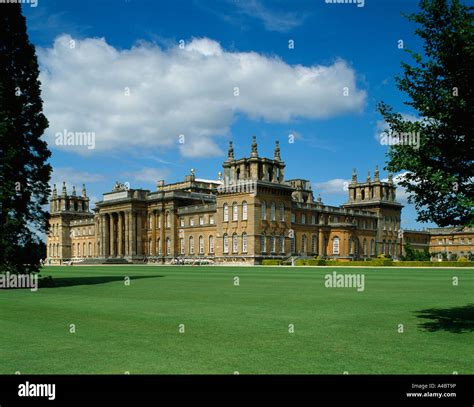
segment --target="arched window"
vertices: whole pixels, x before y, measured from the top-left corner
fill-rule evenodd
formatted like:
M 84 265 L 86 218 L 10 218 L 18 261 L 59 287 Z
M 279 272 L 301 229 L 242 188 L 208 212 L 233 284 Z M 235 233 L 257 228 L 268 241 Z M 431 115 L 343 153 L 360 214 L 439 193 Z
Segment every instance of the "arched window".
M 285 238 L 283 233 L 281 233 L 279 239 L 279 251 L 281 254 L 285 253 Z
M 266 236 L 264 232 L 261 236 L 261 253 L 266 253 Z
M 376 240 L 372 239 L 370 245 L 370 255 L 373 256 L 375 255 L 375 241 Z
M 148 249 L 149 255 L 153 255 L 152 246 L 152 239 L 150 238 L 148 242 L 148 247 L 149 245 Z
M 148 224 L 150 230 L 152 229 L 152 225 L 153 223 L 152 218 L 153 220 L 151 212 L 148 217 L 148 222 L 149 226 Z
M 306 235 L 304 235 L 302 236 L 301 245 L 301 252 L 304 254 L 306 254 L 306 247 L 307 239 Z
M 171 254 L 171 242 L 170 238 L 166 238 L 166 254 L 169 255 Z
M 168 211 L 165 216 L 165 222 L 166 228 L 169 228 L 170 226 L 170 215 Z
M 243 232 L 242 235 L 242 251 L 243 253 L 247 253 L 248 249 L 247 234 L 248 233 Z
M 363 255 L 366 256 L 367 256 L 367 241 L 365 238 L 363 241 Z
M 214 252 L 214 238 L 211 234 L 211 236 L 209 236 L 209 253 L 213 254 Z
M 189 239 L 189 254 L 193 255 L 194 253 L 194 240 L 193 236 L 190 236 Z
M 316 254 L 317 250 L 317 237 L 316 235 L 312 235 L 311 248 L 311 252 L 312 254 Z
M 238 221 L 238 206 L 236 202 L 233 203 L 232 216 L 232 220 L 234 221 Z
M 198 240 L 199 248 L 199 254 L 204 254 L 204 241 L 203 236 L 199 236 L 199 242 Z
M 387 248 L 388 250 L 388 255 L 391 255 L 392 253 L 392 244 L 391 240 L 388 240 Z
M 354 248 L 353 241 L 352 237 L 350 237 L 348 242 L 349 244 L 349 255 L 351 255 L 351 257 L 354 253 Z
M 274 202 L 271 203 L 270 216 L 270 220 L 272 221 L 276 221 L 276 206 Z
M 156 243 L 158 250 L 158 254 L 161 255 L 162 255 L 162 250 L 160 242 L 160 238 L 157 238 L 157 243 Z
M 281 203 L 280 206 L 280 221 L 283 222 L 285 221 L 285 208 L 284 203 Z
M 224 203 L 223 208 L 223 220 L 224 222 L 228 222 L 229 218 L 228 204 L 226 203 Z
M 270 237 L 270 250 L 272 254 L 275 253 L 276 253 L 276 242 L 275 235 L 272 233 Z
M 334 237 L 333 239 L 332 254 L 335 255 L 339 255 L 340 251 L 339 252 L 340 246 L 340 239 L 338 237 Z
M 248 218 L 248 206 L 246 201 L 243 201 L 242 204 L 242 220 L 247 220 Z
M 296 238 L 294 235 L 290 237 L 291 250 L 291 254 L 295 254 L 296 250 Z
M 238 237 L 237 233 L 233 233 L 232 240 L 233 253 L 238 253 Z
M 180 254 L 183 255 L 185 254 L 185 247 L 184 238 L 180 238 Z
M 223 236 L 223 253 L 226 253 L 226 255 L 229 251 L 228 236 L 226 232 Z
M 266 204 L 267 203 L 263 202 L 261 204 L 261 218 L 262 220 L 266 220 Z

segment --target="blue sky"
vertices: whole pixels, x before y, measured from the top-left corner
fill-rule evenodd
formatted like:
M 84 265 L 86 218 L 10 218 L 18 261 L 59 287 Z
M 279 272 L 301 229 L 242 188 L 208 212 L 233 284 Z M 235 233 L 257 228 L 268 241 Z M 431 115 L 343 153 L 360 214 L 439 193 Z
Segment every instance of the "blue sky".
M 236 157 L 249 155 L 252 134 L 257 136 L 260 156 L 272 156 L 275 140 L 280 141 L 287 179 L 300 177 L 309 179 L 326 204 L 339 205 L 347 199 L 342 184 L 351 177 L 352 168 L 357 168 L 361 180 L 378 164 L 383 178 L 387 147 L 379 144 L 376 137 L 383 124 L 374 106 L 383 99 L 405 115 L 415 114 L 404 103 L 405 97 L 394 86 L 394 76 L 401 72 L 400 62 L 409 58 L 398 46 L 401 39 L 405 48 L 420 50 L 421 44 L 414 34 L 415 26 L 400 14 L 416 11 L 417 0 L 365 0 L 364 8 L 353 4 L 326 4 L 324 0 L 298 1 L 195 1 L 97 0 L 67 1 L 40 0 L 37 7 L 23 6 L 30 38 L 37 48 L 40 63 L 45 112 L 51 123 L 45 135 L 52 151 L 53 181 L 78 186 L 85 181 L 90 196 L 96 201 L 118 180 L 134 187 L 154 190 L 157 179 L 173 182 L 180 180 L 194 168 L 198 177 L 215 179 L 225 157 L 229 140 L 233 140 Z M 94 132 L 95 146 L 60 146 L 58 132 Z M 416 225 L 415 210 L 407 204 L 405 194 L 400 190 L 399 200 L 405 205 L 402 227 L 416 228 L 429 225 Z M 295 135 L 295 143 L 289 143 L 289 134 Z M 183 145 L 178 139 L 181 134 L 185 136 Z M 289 40 L 294 41 L 294 49 L 289 47 Z

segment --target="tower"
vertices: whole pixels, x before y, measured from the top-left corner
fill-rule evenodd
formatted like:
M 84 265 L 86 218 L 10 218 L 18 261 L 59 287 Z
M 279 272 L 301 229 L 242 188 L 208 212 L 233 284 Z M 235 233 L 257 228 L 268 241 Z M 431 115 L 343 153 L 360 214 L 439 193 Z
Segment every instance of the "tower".
M 80 219 L 89 218 L 93 216 L 89 209 L 89 199 L 84 183 L 82 188 L 81 195 L 77 196 L 76 189 L 74 185 L 70 196 L 67 192 L 66 183 L 63 182 L 61 193 L 59 196 L 56 186 L 54 184 L 50 204 L 50 210 L 49 231 L 47 245 L 47 257 L 53 263 L 59 263 L 72 257 L 71 248 L 71 221 Z

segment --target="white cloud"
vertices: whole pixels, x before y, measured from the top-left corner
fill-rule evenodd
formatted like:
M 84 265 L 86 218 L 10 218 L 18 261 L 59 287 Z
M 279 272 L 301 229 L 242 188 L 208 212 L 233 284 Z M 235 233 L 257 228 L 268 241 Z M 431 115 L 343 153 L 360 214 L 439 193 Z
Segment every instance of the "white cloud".
M 317 193 L 321 193 L 321 195 L 347 195 L 348 185 L 351 180 L 349 179 L 342 179 L 336 178 L 338 179 L 333 179 L 323 182 L 317 183 L 313 183 Z
M 42 92 L 45 113 L 51 123 L 47 133 L 48 141 L 54 146 L 55 134 L 59 132 L 95 132 L 95 149 L 100 151 L 160 148 L 179 148 L 184 156 L 211 156 L 221 153 L 215 138 L 229 134 L 230 127 L 239 114 L 253 119 L 274 122 L 288 122 L 296 118 L 319 119 L 363 110 L 367 93 L 357 88 L 355 71 L 344 61 L 339 60 L 328 66 L 319 65 L 309 66 L 289 65 L 280 59 L 251 52 L 232 52 L 222 49 L 219 43 L 206 38 L 194 39 L 181 50 L 177 44 L 174 48 L 163 49 L 150 43 L 139 43 L 131 49 L 116 49 L 101 38 L 74 39 L 67 35 L 56 38 L 52 48 L 38 49 L 41 71 Z M 84 147 L 56 146 L 89 155 L 93 150 Z M 185 137 L 185 145 L 179 145 L 179 137 L 182 133 Z M 343 96 L 343 87 L 350 88 L 350 96 Z M 240 96 L 234 96 L 236 87 Z
M 133 181 L 136 181 L 140 183 L 149 183 L 155 185 L 158 180 L 165 179 L 169 174 L 169 170 L 164 170 L 153 168 L 146 167 L 136 171 L 126 172 L 122 174 L 124 178 L 127 178 L 126 182 L 128 182 L 133 189 Z
M 304 22 L 306 16 L 293 12 L 280 12 L 272 10 L 266 7 L 258 0 L 236 0 L 233 2 L 241 13 L 260 20 L 268 31 L 286 32 L 300 25 Z

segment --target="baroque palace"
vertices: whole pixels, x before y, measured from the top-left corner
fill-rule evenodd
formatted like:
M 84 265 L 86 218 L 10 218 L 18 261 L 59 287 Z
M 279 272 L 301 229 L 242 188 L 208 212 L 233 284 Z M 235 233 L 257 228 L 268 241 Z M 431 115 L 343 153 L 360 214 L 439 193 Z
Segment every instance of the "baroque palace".
M 317 256 L 345 261 L 370 258 L 382 254 L 398 259 L 403 252 L 403 245 L 408 242 L 417 250 L 428 249 L 436 257 L 471 256 L 474 249 L 474 228 L 441 228 L 418 231 L 400 230 L 402 205 L 396 201 L 396 187 L 390 173 L 387 182 L 381 181 L 376 167 L 373 179 L 369 175 L 363 180 L 358 180 L 355 170 L 348 186 L 348 201 L 339 207 L 324 205 L 319 195 L 315 200 L 309 180 L 303 179 L 284 180 L 285 165 L 280 156 L 280 149 L 277 141 L 272 159 L 259 157 L 254 136 L 249 158 L 234 159 L 233 143 L 229 143 L 228 156 L 217 180 L 198 179 L 193 171 L 181 182 L 167 184 L 162 180 L 158 181 L 156 191 L 129 188 L 118 182 L 111 192 L 106 192 L 91 212 L 85 186 L 79 196 L 73 186 L 72 194 L 68 195 L 65 182 L 59 195 L 55 185 L 50 203 L 50 228 L 47 244 L 47 264 L 58 264 L 71 261 L 81 261 L 95 263 L 155 262 L 159 263 L 194 262 L 236 263 L 259 264 L 264 259 L 286 259 L 292 256 Z

